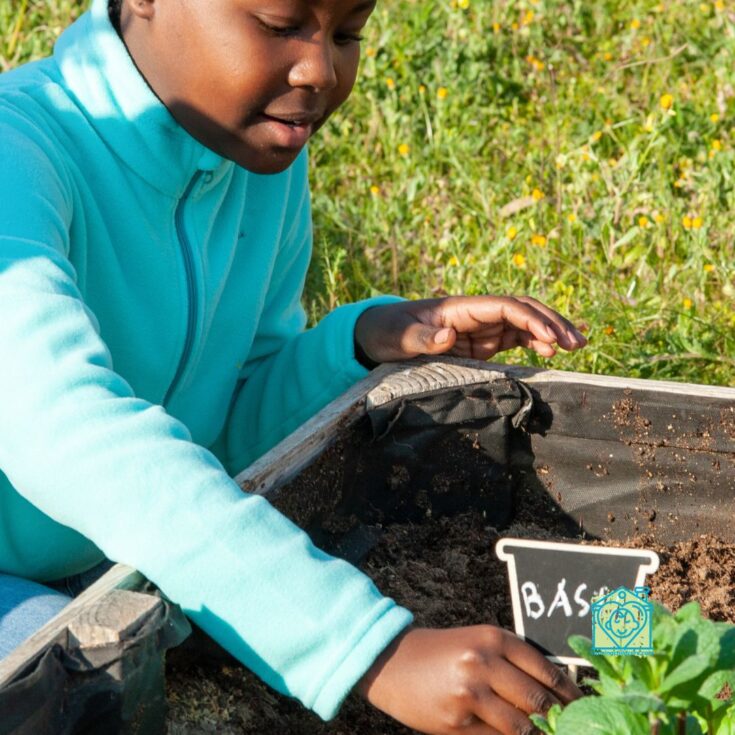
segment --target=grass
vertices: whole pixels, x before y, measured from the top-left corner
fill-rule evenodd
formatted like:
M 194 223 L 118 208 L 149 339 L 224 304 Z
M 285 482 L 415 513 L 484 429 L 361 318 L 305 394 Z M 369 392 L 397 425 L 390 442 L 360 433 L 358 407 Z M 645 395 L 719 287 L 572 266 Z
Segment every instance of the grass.
M 595 4 L 581 0 L 382 0 L 365 33 L 361 74 L 354 94 L 311 144 L 316 243 L 305 299 L 312 321 L 341 303 L 388 291 L 417 298 L 455 293 L 531 294 L 589 327 L 590 346 L 577 354 L 557 356 L 551 364 L 560 369 L 735 386 L 735 168 L 735 11 L 727 0 L 692 1 L 606 0 Z M 54 37 L 84 5 L 70 0 L 0 0 L 0 68 L 6 69 L 47 52 Z M 513 351 L 505 359 L 536 364 L 543 362 L 529 353 Z

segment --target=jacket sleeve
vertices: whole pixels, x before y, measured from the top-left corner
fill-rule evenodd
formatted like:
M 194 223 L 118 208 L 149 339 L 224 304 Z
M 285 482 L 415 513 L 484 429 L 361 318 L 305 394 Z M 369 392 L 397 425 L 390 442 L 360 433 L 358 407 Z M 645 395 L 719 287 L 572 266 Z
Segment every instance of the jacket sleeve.
M 63 159 L 51 160 L 50 143 L 0 121 L 0 406 L 0 467 L 20 494 L 48 516 L 86 536 L 110 558 L 137 567 L 183 609 L 200 626 L 275 689 L 296 697 L 326 719 L 334 715 L 344 697 L 384 647 L 411 621 L 410 613 L 381 595 L 369 579 L 351 565 L 326 555 L 261 497 L 242 493 L 212 453 L 191 441 L 187 428 L 159 407 L 137 398 L 124 378 L 113 370 L 109 351 L 101 340 L 95 318 L 83 301 L 69 259 L 69 225 L 74 214 L 70 180 L 65 176 Z
M 306 156 L 302 155 L 293 166 L 294 180 L 286 212 L 287 223 L 276 261 L 271 282 L 252 348 L 242 371 L 225 431 L 218 441 L 219 452 L 232 475 L 244 468 L 369 372 L 356 359 L 354 351 L 354 326 L 363 311 L 375 305 L 402 300 L 394 296 L 381 296 L 339 307 L 332 311 L 313 328 L 305 331 L 306 318 L 301 300 L 312 249 L 312 225 L 306 162 Z

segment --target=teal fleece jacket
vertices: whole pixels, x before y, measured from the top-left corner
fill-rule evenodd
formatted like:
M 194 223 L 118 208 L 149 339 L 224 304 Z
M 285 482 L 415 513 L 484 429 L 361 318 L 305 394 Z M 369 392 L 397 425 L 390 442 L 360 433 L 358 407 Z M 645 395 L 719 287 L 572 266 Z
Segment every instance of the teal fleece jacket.
M 252 174 L 206 149 L 179 126 L 146 85 L 107 18 L 106 0 L 94 0 L 91 8 L 59 38 L 52 56 L 0 76 L 0 517 L 0 572 L 48 581 L 89 568 L 105 556 L 140 569 L 208 633 L 273 687 L 296 697 L 326 719 L 334 715 L 344 697 L 389 642 L 412 621 L 410 613 L 381 595 L 366 575 L 314 547 L 306 535 L 259 496 L 243 493 L 231 477 L 368 372 L 354 359 L 353 332 L 356 318 L 376 300 L 341 307 L 307 332 L 300 300 L 311 248 L 311 221 L 305 153 L 286 172 L 268 177 Z

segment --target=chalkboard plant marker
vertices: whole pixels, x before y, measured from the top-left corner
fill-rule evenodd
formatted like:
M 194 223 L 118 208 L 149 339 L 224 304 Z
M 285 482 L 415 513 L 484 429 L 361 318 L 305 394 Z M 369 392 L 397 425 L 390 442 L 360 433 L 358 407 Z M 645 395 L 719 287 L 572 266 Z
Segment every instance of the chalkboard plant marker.
M 507 563 L 515 631 L 517 635 L 540 649 L 552 662 L 574 666 L 590 666 L 588 660 L 576 654 L 567 642 L 572 635 L 589 635 L 592 628 L 592 611 L 593 599 L 621 586 L 632 589 L 644 586 L 645 576 L 658 570 L 659 560 L 655 552 L 648 550 L 594 546 L 575 543 L 562 543 L 514 538 L 504 538 L 497 542 L 495 549 L 497 556 Z

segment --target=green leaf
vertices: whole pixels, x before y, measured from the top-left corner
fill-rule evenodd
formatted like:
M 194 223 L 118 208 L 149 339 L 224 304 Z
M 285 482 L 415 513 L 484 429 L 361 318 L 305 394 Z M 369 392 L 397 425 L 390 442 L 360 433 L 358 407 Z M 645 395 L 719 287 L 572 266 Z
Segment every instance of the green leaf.
M 722 671 L 715 672 L 706 678 L 699 688 L 698 694 L 708 699 L 715 699 L 725 686 L 729 686 L 732 695 L 726 700 L 721 700 L 724 702 L 732 701 L 735 694 L 735 671 L 730 670 Z
M 618 681 L 623 680 L 619 672 L 615 666 L 610 662 L 606 656 L 592 652 L 592 644 L 590 639 L 579 635 L 573 635 L 568 638 L 568 644 L 577 655 L 586 660 L 597 670 L 599 674 Z
M 700 604 L 696 601 L 692 601 L 679 608 L 674 615 L 674 619 L 678 622 L 686 622 L 697 621 L 702 618 Z
M 554 704 L 549 710 L 546 715 L 546 717 L 536 714 L 531 714 L 530 718 L 534 725 L 544 733 L 548 735 L 555 735 L 557 732 L 557 721 L 562 709 L 559 704 Z
M 671 691 L 675 688 L 691 682 L 699 677 L 707 670 L 710 665 L 710 657 L 706 654 L 697 654 L 687 658 L 671 672 L 667 674 L 658 689 L 659 693 L 664 694 Z M 699 687 L 690 692 L 692 697 L 695 695 Z M 683 692 L 676 692 L 681 697 Z
M 653 694 L 635 693 L 625 693 L 614 698 L 630 707 L 635 712 L 646 714 L 652 712 L 661 712 L 666 711 L 666 706 L 662 699 Z
M 717 718 L 718 721 L 714 722 L 715 729 L 713 731 L 713 735 L 735 735 L 735 707 L 730 707 L 728 711 L 725 712 L 721 719 Z
M 649 735 L 650 731 L 647 719 L 644 715 L 635 712 L 628 706 L 622 702 L 606 698 L 587 697 L 573 701 L 562 712 L 558 719 L 556 732 L 560 735 L 576 735 L 580 733 L 591 735 Z

